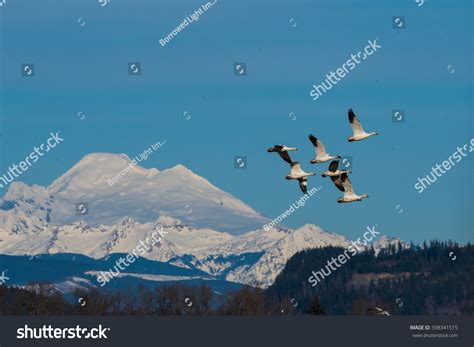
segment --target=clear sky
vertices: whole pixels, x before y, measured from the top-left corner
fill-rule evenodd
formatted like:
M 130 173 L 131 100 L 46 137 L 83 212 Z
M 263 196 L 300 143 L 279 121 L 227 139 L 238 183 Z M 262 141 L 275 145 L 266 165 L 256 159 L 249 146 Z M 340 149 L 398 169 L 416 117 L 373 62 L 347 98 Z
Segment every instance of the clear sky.
M 219 0 L 197 22 L 193 22 L 164 47 L 158 42 L 207 0 L 173 1 L 113 0 L 104 7 L 96 1 L 10 0 L 0 9 L 0 66 L 1 165 L 3 174 L 12 163 L 17 163 L 48 137 L 50 132 L 61 130 L 64 142 L 30 168 L 18 180 L 47 186 L 89 152 L 127 153 L 131 158 L 158 141 L 167 140 L 167 144 L 145 162 L 143 166 L 165 169 L 181 163 L 270 218 L 274 218 L 285 210 L 301 195 L 297 183 L 285 181 L 288 166 L 274 154 L 266 153 L 268 147 L 281 143 L 302 148 L 293 157 L 301 162 L 304 170 L 318 172 L 309 181 L 309 187 L 322 185 L 322 190 L 287 220 L 289 227 L 312 223 L 350 238 L 360 237 L 366 226 L 378 224 L 381 232 L 407 240 L 452 239 L 463 242 L 474 240 L 473 205 L 473 154 L 465 158 L 420 195 L 414 187 L 417 178 L 428 174 L 432 166 L 444 160 L 473 137 L 473 10 L 471 1 L 427 1 L 420 7 L 414 0 L 372 1 L 267 1 Z M 322 139 L 330 153 L 354 157 L 352 180 L 356 192 L 369 194 L 370 198 L 359 203 L 339 204 L 335 201 L 341 194 L 329 181 L 319 176 L 328 167 L 324 164 L 310 165 L 314 150 L 307 137 L 310 132 Z M 376 37 L 382 47 L 315 102 L 309 95 L 313 84 L 322 82 L 326 74 L 340 66 L 355 53 Z M 349 107 L 353 108 L 367 130 L 377 131 L 381 135 L 358 143 L 347 143 L 350 130 L 346 115 Z M 406 123 L 392 123 L 393 109 L 405 109 Z M 234 62 L 247 63 L 247 76 L 234 76 Z M 247 170 L 234 169 L 235 155 L 247 156 Z M 128 62 L 141 62 L 141 76 L 129 76 Z M 34 63 L 34 77 L 22 77 L 20 65 Z M 392 29 L 393 16 L 405 16 L 406 29 Z M 81 121 L 78 112 L 86 116 Z

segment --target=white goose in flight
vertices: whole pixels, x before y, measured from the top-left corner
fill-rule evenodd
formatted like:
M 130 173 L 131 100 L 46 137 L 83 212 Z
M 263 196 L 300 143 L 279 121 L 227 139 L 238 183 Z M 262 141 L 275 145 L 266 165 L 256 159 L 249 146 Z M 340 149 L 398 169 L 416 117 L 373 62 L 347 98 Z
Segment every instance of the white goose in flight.
M 337 155 L 335 156 L 331 156 L 326 152 L 325 147 L 321 141 L 311 134 L 310 133 L 309 138 L 315 148 L 316 155 L 315 159 L 311 160 L 311 164 L 320 163 L 326 162 L 335 159 L 340 159 L 341 157 Z
M 268 149 L 267 151 L 270 152 L 277 152 L 282 159 L 291 165 L 293 162 L 289 154 L 288 155 L 288 151 L 294 151 L 298 150 L 298 148 L 292 147 L 288 147 L 284 145 L 275 145 L 275 146 Z
M 347 174 L 348 173 L 344 173 L 339 176 L 331 176 L 331 180 L 332 180 L 336 187 L 344 193 L 343 197 L 338 198 L 337 203 L 348 203 L 356 201 L 362 201 L 362 199 L 370 197 L 366 194 L 358 195 L 354 193 L 351 182 Z
M 350 142 L 363 140 L 369 137 L 374 135 L 378 135 L 378 133 L 376 132 L 372 132 L 366 133 L 362 127 L 362 126 L 359 120 L 351 108 L 348 111 L 348 115 L 351 126 L 353 132 L 352 136 L 348 137 L 348 141 Z
M 285 177 L 288 181 L 294 179 L 299 181 L 299 185 L 302 192 L 306 194 L 307 192 L 307 177 L 316 175 L 314 174 L 316 173 L 308 173 L 302 170 L 299 162 L 293 162 L 291 165 L 291 169 L 290 174 Z
M 338 176 L 344 173 L 351 173 L 351 171 L 349 170 L 339 170 L 338 166 L 339 162 L 335 160 L 329 164 L 328 171 L 326 171 L 322 174 L 322 178 L 323 177 L 331 176 L 330 177 Z

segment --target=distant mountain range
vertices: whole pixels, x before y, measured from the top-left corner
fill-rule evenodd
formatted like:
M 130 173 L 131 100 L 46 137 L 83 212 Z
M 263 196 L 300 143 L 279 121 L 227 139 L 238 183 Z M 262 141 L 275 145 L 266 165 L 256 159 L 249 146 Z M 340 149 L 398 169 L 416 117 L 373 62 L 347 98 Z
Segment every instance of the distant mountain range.
M 58 283 L 79 283 L 85 279 L 92 285 L 98 285 L 92 279 L 100 269 L 104 271 L 109 255 L 130 253 L 142 240 L 150 237 L 157 225 L 161 225 L 166 233 L 164 238 L 144 256 L 152 265 L 136 268 L 133 274 L 127 269 L 122 276 L 157 282 L 195 280 L 222 281 L 266 287 L 272 284 L 287 262 L 294 254 L 304 250 L 330 246 L 347 247 L 351 242 L 340 235 L 326 232 L 318 226 L 308 224 L 294 230 L 276 227 L 266 232 L 262 226 L 270 221 L 238 199 L 214 186 L 208 181 L 181 165 L 163 171 L 148 169 L 135 165 L 112 186 L 106 183 L 132 162 L 126 155 L 95 153 L 86 156 L 47 188 L 35 185 L 31 187 L 20 182 L 13 182 L 0 202 L 0 253 L 11 257 L 1 257 L 0 269 L 16 264 L 14 258 L 36 260 L 31 256 L 42 254 L 76 254 L 85 256 L 92 261 L 79 272 L 64 271 L 61 278 L 54 279 Z M 24 284 L 29 272 L 27 265 L 16 278 L 24 280 L 15 282 L 15 275 L 10 271 L 11 283 Z M 397 239 L 383 237 L 375 245 L 376 250 L 397 243 Z M 171 272 L 155 271 L 163 268 L 163 263 L 172 268 Z M 78 210 L 77 205 L 82 203 L 86 206 Z

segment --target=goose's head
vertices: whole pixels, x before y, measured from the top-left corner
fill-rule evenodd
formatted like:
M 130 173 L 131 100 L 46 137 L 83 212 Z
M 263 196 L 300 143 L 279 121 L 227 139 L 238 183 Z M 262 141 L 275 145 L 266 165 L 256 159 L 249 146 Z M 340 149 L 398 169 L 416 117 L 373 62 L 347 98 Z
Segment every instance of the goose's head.
M 352 142 L 356 140 L 354 138 L 353 136 L 349 136 L 348 138 L 348 142 Z
M 363 194 L 359 197 L 362 198 L 369 198 L 369 195 L 365 194 Z
M 272 147 L 270 148 L 269 149 L 268 147 L 267 152 L 274 152 L 274 148 Z

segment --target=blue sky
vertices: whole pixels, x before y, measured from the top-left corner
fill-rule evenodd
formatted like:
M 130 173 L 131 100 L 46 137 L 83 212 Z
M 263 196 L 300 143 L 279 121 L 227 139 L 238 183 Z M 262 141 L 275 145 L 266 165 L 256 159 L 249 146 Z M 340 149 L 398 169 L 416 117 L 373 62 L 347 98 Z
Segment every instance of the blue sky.
M 36 1 L 16 0 L 0 8 L 1 51 L 0 66 L 1 165 L 3 174 L 8 166 L 21 160 L 54 131 L 61 130 L 65 141 L 21 176 L 20 180 L 30 184 L 48 185 L 89 152 L 127 153 L 131 158 L 156 141 L 167 140 L 167 144 L 144 163 L 145 167 L 168 168 L 180 163 L 237 197 L 268 217 L 274 218 L 288 208 L 301 194 L 296 183 L 284 180 L 289 168 L 277 156 L 265 152 L 268 147 L 281 143 L 303 148 L 293 156 L 302 163 L 303 169 L 318 172 L 309 182 L 309 186 L 323 186 L 321 191 L 287 220 L 290 227 L 311 223 L 352 238 L 360 237 L 366 226 L 378 224 L 381 232 L 407 240 L 452 239 L 462 242 L 473 241 L 473 158 L 468 156 L 420 195 L 413 187 L 417 180 L 473 137 L 472 1 L 428 1 L 420 7 L 413 1 L 318 1 L 219 1 L 163 48 L 158 42 L 206 1 L 139 1 L 113 0 L 103 8 L 95 1 Z M 361 203 L 336 204 L 340 193 L 329 181 L 319 177 L 326 164 L 309 165 L 314 151 L 307 137 L 310 132 L 322 139 L 330 153 L 354 157 L 354 171 L 351 176 L 356 192 L 369 194 L 370 198 Z M 340 66 L 370 40 L 377 39 L 382 48 L 315 102 L 309 95 L 313 84 L 323 81 L 326 73 Z M 359 143 L 348 143 L 346 139 L 350 132 L 347 116 L 348 107 L 353 108 L 367 130 L 377 130 L 381 135 Z M 21 78 L 21 64 L 35 63 L 35 77 Z M 236 154 L 248 157 L 248 169 L 235 170 L 233 161 Z M 245 77 L 233 75 L 233 62 L 246 62 L 248 71 Z M 392 123 L 392 109 L 405 109 L 406 121 L 402 124 Z M 141 62 L 142 76 L 128 76 L 128 62 Z M 392 29 L 392 16 L 406 16 L 406 29 Z M 87 117 L 82 121 L 76 116 L 79 111 Z M 184 111 L 191 113 L 191 120 L 185 120 Z M 454 66 L 454 74 L 447 70 L 448 65 Z

